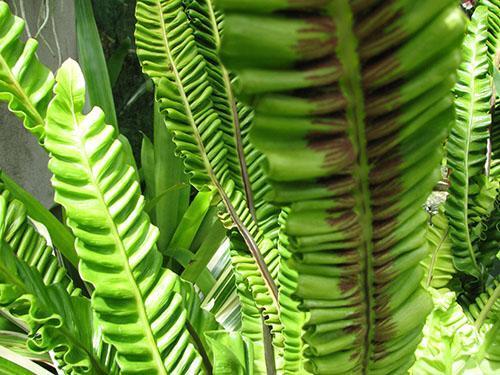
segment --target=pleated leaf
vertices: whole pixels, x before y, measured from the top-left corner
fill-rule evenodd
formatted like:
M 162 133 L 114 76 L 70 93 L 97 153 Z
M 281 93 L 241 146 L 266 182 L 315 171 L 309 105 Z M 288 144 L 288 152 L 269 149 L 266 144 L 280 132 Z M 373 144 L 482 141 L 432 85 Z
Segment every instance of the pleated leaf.
M 5 2 L 1 0 L 0 5 L 0 99 L 7 102 L 10 110 L 17 116 L 22 119 L 26 128 L 42 143 L 44 135 L 44 119 L 48 103 L 51 97 L 51 92 L 54 82 L 53 76 L 49 69 L 40 63 L 36 55 L 38 44 L 34 39 L 29 39 L 26 43 L 21 40 L 24 29 L 25 21 L 13 15 Z
M 236 73 L 241 98 L 255 110 L 252 142 L 266 157 L 266 173 L 273 186 L 272 202 L 291 206 L 285 224 L 286 245 L 280 248 L 289 268 L 279 268 L 288 284 L 279 290 L 298 300 L 298 306 L 288 305 L 306 313 L 306 322 L 289 325 L 289 343 L 300 337 L 306 362 L 305 370 L 321 374 L 369 373 L 374 374 L 405 373 L 412 365 L 426 315 L 432 310 L 431 300 L 420 284 L 425 271 L 418 265 L 428 254 L 425 232 L 427 216 L 421 207 L 439 177 L 440 146 L 453 119 L 451 89 L 454 84 L 464 20 L 460 10 L 454 1 L 349 1 L 345 0 L 303 1 L 253 1 L 217 0 L 225 12 L 221 55 L 225 64 Z M 284 371 L 295 374 L 300 365 Z
M 471 209 L 471 201 L 481 190 L 481 181 L 475 177 L 483 172 L 486 159 L 486 150 L 488 134 L 488 128 L 491 122 L 490 103 L 492 92 L 490 78 L 488 74 L 487 41 L 488 13 L 487 8 L 479 6 L 475 11 L 463 44 L 463 61 L 458 71 L 458 82 L 455 88 L 457 119 L 452 129 L 447 144 L 447 155 L 450 172 L 450 184 L 449 195 L 445 207 L 449 222 L 455 264 L 457 269 L 478 278 L 481 274 L 481 267 L 478 261 L 477 245 L 473 234 L 472 221 L 476 220 Z
M 127 155 L 112 126 L 105 124 L 103 111 L 96 107 L 87 115 L 82 114 L 85 97 L 85 86 L 81 70 L 74 61 L 68 59 L 59 70 L 56 81 L 55 96 L 48 109 L 46 146 L 52 155 L 48 166 L 54 175 L 52 182 L 56 192 L 54 199 L 66 209 L 67 221 L 76 238 L 76 249 L 80 259 L 80 272 L 83 278 L 94 285 L 95 289 L 92 297 L 92 306 L 96 313 L 105 339 L 116 347 L 118 363 L 123 373 L 145 372 L 149 374 L 188 373 L 201 373 L 202 360 L 191 342 L 186 323 L 186 312 L 183 307 L 179 279 L 174 273 L 161 267 L 162 258 L 155 245 L 158 235 L 157 229 L 153 227 L 143 209 L 144 202 L 134 168 L 127 161 Z
M 227 95 L 228 75 L 217 67 L 218 59 L 209 48 L 217 42 L 209 39 L 206 46 L 201 46 L 199 36 L 192 27 L 181 0 L 142 0 L 137 3 L 136 14 L 137 22 L 135 35 L 139 58 L 144 72 L 151 77 L 157 86 L 156 99 L 165 118 L 166 125 L 172 133 L 178 152 L 184 160 L 186 171 L 190 176 L 191 183 L 199 190 L 216 190 L 224 206 L 222 220 L 226 227 L 237 229 L 247 247 L 238 259 L 232 261 L 241 261 L 252 275 L 250 289 L 260 309 L 264 310 L 269 322 L 278 322 L 278 294 L 272 267 L 277 265 L 277 261 L 272 264 L 266 263 L 266 259 L 277 259 L 277 252 L 265 237 L 256 220 L 254 209 L 249 199 L 253 193 L 247 172 L 243 171 L 246 164 L 244 146 L 240 133 L 236 103 Z M 206 35 L 210 38 L 217 36 L 219 26 L 211 21 Z M 208 3 L 202 2 L 190 10 L 206 12 Z M 206 16 L 200 13 L 195 22 Z
M 277 249 L 279 225 L 278 220 L 280 209 L 266 201 L 264 197 L 271 190 L 263 169 L 264 157 L 250 142 L 250 130 L 253 118 L 253 112 L 251 108 L 236 100 L 231 84 L 236 78 L 223 66 L 217 53 L 220 48 L 223 29 L 223 14 L 215 9 L 211 1 L 186 1 L 186 13 L 190 20 L 196 45 L 206 64 L 207 80 L 210 85 L 213 106 L 220 120 L 226 153 L 226 162 L 230 172 L 229 176 L 234 184 L 234 188 L 243 195 L 252 219 L 267 240 L 275 244 L 272 248 L 266 243 L 260 243 L 259 247 L 274 283 L 278 284 L 279 253 Z M 237 246 L 232 249 L 233 266 L 235 270 L 246 267 L 244 278 L 259 308 L 263 309 L 268 322 L 272 327 L 275 356 L 279 357 L 283 355 L 280 318 L 276 315 L 278 311 L 270 302 L 266 296 L 257 292 L 265 286 L 258 277 L 259 271 L 255 265 L 250 273 L 249 268 L 253 261 L 245 246 Z M 283 362 L 278 357 L 277 362 Z M 248 298 L 242 295 L 242 299 Z
M 5 229 L 3 240 L 8 244 L 18 258 L 27 263 L 30 267 L 34 267 L 42 276 L 44 283 L 47 285 L 58 283 L 64 284 L 69 294 L 79 294 L 80 292 L 66 274 L 66 270 L 60 266 L 51 246 L 48 245 L 46 239 L 38 233 L 34 226 L 30 223 L 27 210 L 21 202 L 14 198 L 10 191 L 0 184 L 0 195 L 7 201 L 7 206 L 4 223 Z
M 487 374 L 492 373 L 500 372 L 500 283 L 497 277 L 490 286 L 486 288 L 466 310 L 466 313 L 472 323 L 481 336 L 481 349 L 477 356 L 477 360 L 483 372 Z
M 429 256 L 425 259 L 422 262 L 426 270 L 425 281 L 426 287 L 431 287 L 437 289 L 445 287 L 452 278 L 456 271 L 454 267 L 451 249 L 451 242 L 449 234 L 449 228 L 446 217 L 442 211 L 431 217 L 431 222 L 427 229 L 427 239 L 430 250 Z
M 480 339 L 476 331 L 466 317 L 460 305 L 456 302 L 454 293 L 449 291 L 440 291 L 433 290 L 435 306 L 434 310 L 427 320 L 424 330 L 424 337 L 416 352 L 416 361 L 410 371 L 413 375 L 466 374 L 481 374 L 475 357 L 479 351 Z
M 30 334 L 27 343 L 29 349 L 40 354 L 53 351 L 60 369 L 69 374 L 111 374 L 94 350 L 94 342 L 93 317 L 89 300 L 79 295 L 79 290 L 75 289 L 62 268 L 58 267 L 56 259 L 50 252 L 52 250 L 45 245 L 45 241 L 28 222 L 22 205 L 17 201 L 8 199 L 8 194 L 4 191 L 0 197 L 0 306 L 12 316 L 20 320 L 28 329 Z

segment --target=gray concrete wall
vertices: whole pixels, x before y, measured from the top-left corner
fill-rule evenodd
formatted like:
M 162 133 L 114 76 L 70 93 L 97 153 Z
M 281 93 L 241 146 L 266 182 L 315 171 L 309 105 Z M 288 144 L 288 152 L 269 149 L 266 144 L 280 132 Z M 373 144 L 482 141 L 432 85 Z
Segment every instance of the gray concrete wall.
M 21 120 L 9 112 L 4 102 L 0 104 L 0 168 L 9 174 L 13 179 L 38 198 L 45 206 L 50 207 L 53 201 L 53 193 L 50 184 L 50 174 L 47 168 L 48 157 L 32 135 L 23 128 Z M 27 20 L 30 36 L 35 36 L 39 43 L 38 55 L 40 60 L 54 72 L 67 57 L 77 58 L 77 54 L 73 0 L 7 0 L 12 12 Z

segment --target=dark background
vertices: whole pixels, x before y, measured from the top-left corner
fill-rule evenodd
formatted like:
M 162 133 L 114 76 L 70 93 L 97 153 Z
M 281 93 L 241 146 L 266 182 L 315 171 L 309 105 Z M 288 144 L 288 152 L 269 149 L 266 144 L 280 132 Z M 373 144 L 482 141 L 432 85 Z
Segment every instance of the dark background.
M 100 33 L 106 61 L 128 40 L 131 42 L 130 50 L 126 57 L 121 71 L 117 81 L 113 88 L 113 92 L 120 130 L 129 140 L 132 145 L 137 161 L 140 154 L 140 147 L 143 133 L 151 138 L 153 126 L 153 88 L 150 82 L 146 83 L 147 89 L 138 95 L 138 91 L 146 82 L 146 78 L 142 72 L 136 55 L 134 51 L 134 32 L 135 22 L 134 9 L 136 4 L 136 0 L 92 0 L 95 18 Z M 130 102 L 134 96 L 138 97 Z

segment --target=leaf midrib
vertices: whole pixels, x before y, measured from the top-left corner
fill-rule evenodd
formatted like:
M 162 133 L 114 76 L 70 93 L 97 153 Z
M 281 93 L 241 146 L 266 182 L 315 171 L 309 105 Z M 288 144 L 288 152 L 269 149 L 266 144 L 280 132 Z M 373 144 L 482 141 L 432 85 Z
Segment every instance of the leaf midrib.
M 357 50 L 359 43 L 354 31 L 354 18 L 351 6 L 347 0 L 338 0 L 328 5 L 327 12 L 330 17 L 335 20 L 338 44 L 337 53 L 345 72 L 344 77 L 341 81 L 341 89 L 348 102 L 347 117 L 352 126 L 349 136 L 357 153 L 358 158 L 353 175 L 357 180 L 357 190 L 354 194 L 356 200 L 354 212 L 357 212 L 362 230 L 362 257 L 364 265 L 362 273 L 362 280 L 361 285 L 364 290 L 365 318 L 366 327 L 363 345 L 362 362 L 362 373 L 366 374 L 369 366 L 375 327 L 374 296 L 373 286 L 374 282 L 373 269 L 373 215 L 371 209 L 371 195 L 369 185 L 369 162 L 366 149 L 367 143 L 365 132 L 365 104 L 361 78 L 361 69 L 359 57 Z

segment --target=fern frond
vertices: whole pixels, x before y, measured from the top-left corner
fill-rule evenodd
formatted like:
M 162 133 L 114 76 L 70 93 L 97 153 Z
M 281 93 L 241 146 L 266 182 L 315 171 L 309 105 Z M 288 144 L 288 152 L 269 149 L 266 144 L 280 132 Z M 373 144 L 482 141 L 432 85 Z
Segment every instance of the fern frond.
M 254 108 L 253 143 L 266 157 L 266 172 L 273 185 L 272 201 L 291 206 L 285 225 L 289 254 L 281 253 L 289 268 L 279 268 L 291 276 L 286 290 L 306 314 L 305 324 L 298 323 L 294 332 L 287 332 L 290 338 L 302 337 L 307 371 L 328 374 L 367 373 L 377 374 L 404 373 L 411 366 L 426 315 L 432 309 L 431 300 L 419 284 L 424 274 L 418 263 L 428 255 L 425 237 L 426 214 L 421 209 L 439 174 L 440 148 L 453 117 L 452 99 L 449 93 L 455 81 L 454 73 L 459 61 L 458 51 L 464 24 L 461 12 L 452 0 L 438 2 L 401 0 L 396 2 L 339 0 L 310 2 L 221 0 L 216 3 L 225 9 L 221 55 L 228 68 L 235 72 L 241 99 Z
M 427 320 L 424 330 L 424 336 L 416 352 L 416 361 L 409 374 L 421 375 L 458 374 L 477 373 L 478 368 L 475 356 L 479 349 L 479 337 L 473 326 L 468 321 L 461 306 L 456 302 L 454 293 L 449 291 L 433 291 L 435 306 L 434 310 Z
M 42 143 L 44 135 L 44 122 L 47 106 L 51 98 L 51 92 L 54 82 L 53 76 L 49 69 L 40 63 L 36 55 L 38 44 L 34 39 L 30 39 L 25 43 L 20 39 L 24 31 L 25 21 L 13 15 L 5 2 L 1 0 L 0 5 L 0 99 L 7 102 L 10 110 L 24 122 L 24 126 Z
M 464 41 L 463 50 L 463 61 L 458 71 L 458 82 L 455 88 L 457 120 L 452 129 L 447 144 L 447 160 L 451 172 L 449 195 L 445 207 L 446 213 L 449 219 L 451 237 L 453 245 L 454 261 L 458 270 L 479 278 L 481 271 L 478 261 L 477 245 L 472 237 L 471 219 L 471 199 L 481 191 L 480 182 L 474 178 L 482 172 L 486 161 L 486 149 L 488 134 L 488 128 L 491 122 L 490 103 L 492 93 L 490 79 L 488 75 L 487 41 L 488 13 L 487 8 L 479 6 L 475 11 Z
M 488 52 L 488 56 L 491 67 L 491 71 L 492 73 L 500 68 L 500 1 L 496 0 L 480 0 L 479 5 L 487 8 L 488 12 L 488 35 L 487 42 Z
M 279 225 L 278 220 L 280 209 L 266 201 L 263 197 L 270 192 L 271 188 L 263 171 L 264 157 L 250 142 L 250 130 L 253 118 L 253 112 L 251 108 L 236 100 L 231 83 L 236 79 L 230 73 L 222 64 L 216 52 L 220 49 L 223 29 L 223 15 L 214 8 L 210 0 L 186 1 L 186 11 L 193 29 L 194 40 L 206 63 L 207 78 L 212 89 L 212 102 L 215 110 L 221 122 L 221 128 L 224 134 L 223 141 L 227 150 L 226 161 L 231 171 L 230 176 L 236 190 L 244 194 L 245 201 L 253 221 L 266 239 L 275 245 L 271 248 L 268 244 L 260 243 L 259 247 L 270 274 L 279 289 L 278 271 L 279 265 L 279 253 L 276 249 L 278 238 Z M 252 291 L 258 307 L 264 310 L 264 314 L 269 317 L 266 322 L 272 325 L 274 350 L 279 363 L 283 354 L 280 317 L 275 316 L 279 311 L 257 292 L 262 286 L 261 280 L 257 278 L 259 270 L 254 266 L 253 274 L 248 274 L 248 270 L 244 272 L 250 291 Z M 252 259 L 247 255 L 245 247 L 237 246 L 233 252 L 233 265 L 235 270 L 250 266 Z
M 55 200 L 66 209 L 68 223 L 76 238 L 76 250 L 81 260 L 80 271 L 83 278 L 95 286 L 92 303 L 106 340 L 116 346 L 118 363 L 123 373 L 144 371 L 153 374 L 182 373 L 200 373 L 203 361 L 191 342 L 186 323 L 186 312 L 182 303 L 179 277 L 172 272 L 161 267 L 162 258 L 155 245 L 158 235 L 157 229 L 153 227 L 143 209 L 144 202 L 134 168 L 127 163 L 127 155 L 112 126 L 104 124 L 104 115 L 99 108 L 95 108 L 87 115 L 82 114 L 85 98 L 85 86 L 81 70 L 74 61 L 70 60 L 63 64 L 57 75 L 54 98 L 49 106 L 47 117 L 46 146 L 52 155 L 48 166 L 54 175 L 52 181 L 55 191 Z
M 217 60 L 206 62 L 208 48 L 198 47 L 195 35 L 181 1 L 151 0 L 142 0 L 137 3 L 136 14 L 138 21 L 135 35 L 137 40 L 138 54 L 144 70 L 155 82 L 157 86 L 156 98 L 165 117 L 165 123 L 172 133 L 178 152 L 182 157 L 191 182 L 199 190 L 216 190 L 224 207 L 222 219 L 227 228 L 234 228 L 238 230 L 252 257 L 246 257 L 245 265 L 252 268 L 251 290 L 260 308 L 265 310 L 265 315 L 274 315 L 279 311 L 278 292 L 273 274 L 265 259 L 269 251 L 276 257 L 277 252 L 270 250 L 254 216 L 252 206 L 248 200 L 252 192 L 248 184 L 248 176 L 239 169 L 245 165 L 243 143 L 238 141 L 238 119 L 234 102 L 221 94 L 228 82 L 214 64 Z M 212 37 L 216 31 L 210 29 Z M 269 321 L 277 320 L 270 316 Z
M 94 350 L 94 334 L 93 319 L 89 301 L 80 295 L 79 290 L 74 288 L 64 269 L 58 266 L 57 260 L 43 238 L 28 221 L 24 207 L 20 202 L 9 199 L 8 191 L 3 191 L 0 195 L 0 306 L 16 318 L 25 324 L 30 334 L 27 346 L 36 353 L 44 353 L 54 351 L 56 360 L 60 368 L 69 374 L 108 374 L 105 364 Z
M 433 216 L 427 230 L 427 239 L 429 244 L 430 252 L 429 256 L 421 262 L 426 269 L 425 283 L 427 287 L 438 289 L 445 287 L 452 278 L 455 271 L 451 249 L 451 243 L 449 235 L 449 227 L 446 217 L 442 211 Z
M 481 349 L 478 355 L 478 361 L 483 373 L 495 373 L 500 371 L 500 338 L 499 334 L 500 324 L 500 283 L 497 278 L 485 291 L 478 296 L 474 302 L 466 308 L 465 312 L 469 319 L 481 336 Z
M 60 283 L 65 286 L 68 293 L 72 295 L 78 295 L 80 291 L 76 289 L 71 279 L 67 278 L 66 270 L 60 266 L 57 259 L 53 253 L 53 249 L 48 245 L 46 239 L 38 233 L 34 226 L 29 221 L 26 208 L 21 202 L 13 198 L 12 194 L 0 182 L 0 194 L 8 204 L 4 222 L 5 230 L 3 239 L 11 248 L 17 257 L 27 263 L 27 265 L 34 268 L 42 275 L 43 281 L 46 285 Z
M 500 319 L 500 283 L 498 280 L 494 280 L 493 284 L 477 297 L 473 304 L 468 307 L 467 312 L 468 316 L 474 323 L 478 331 L 485 322 L 496 322 L 496 320 Z

